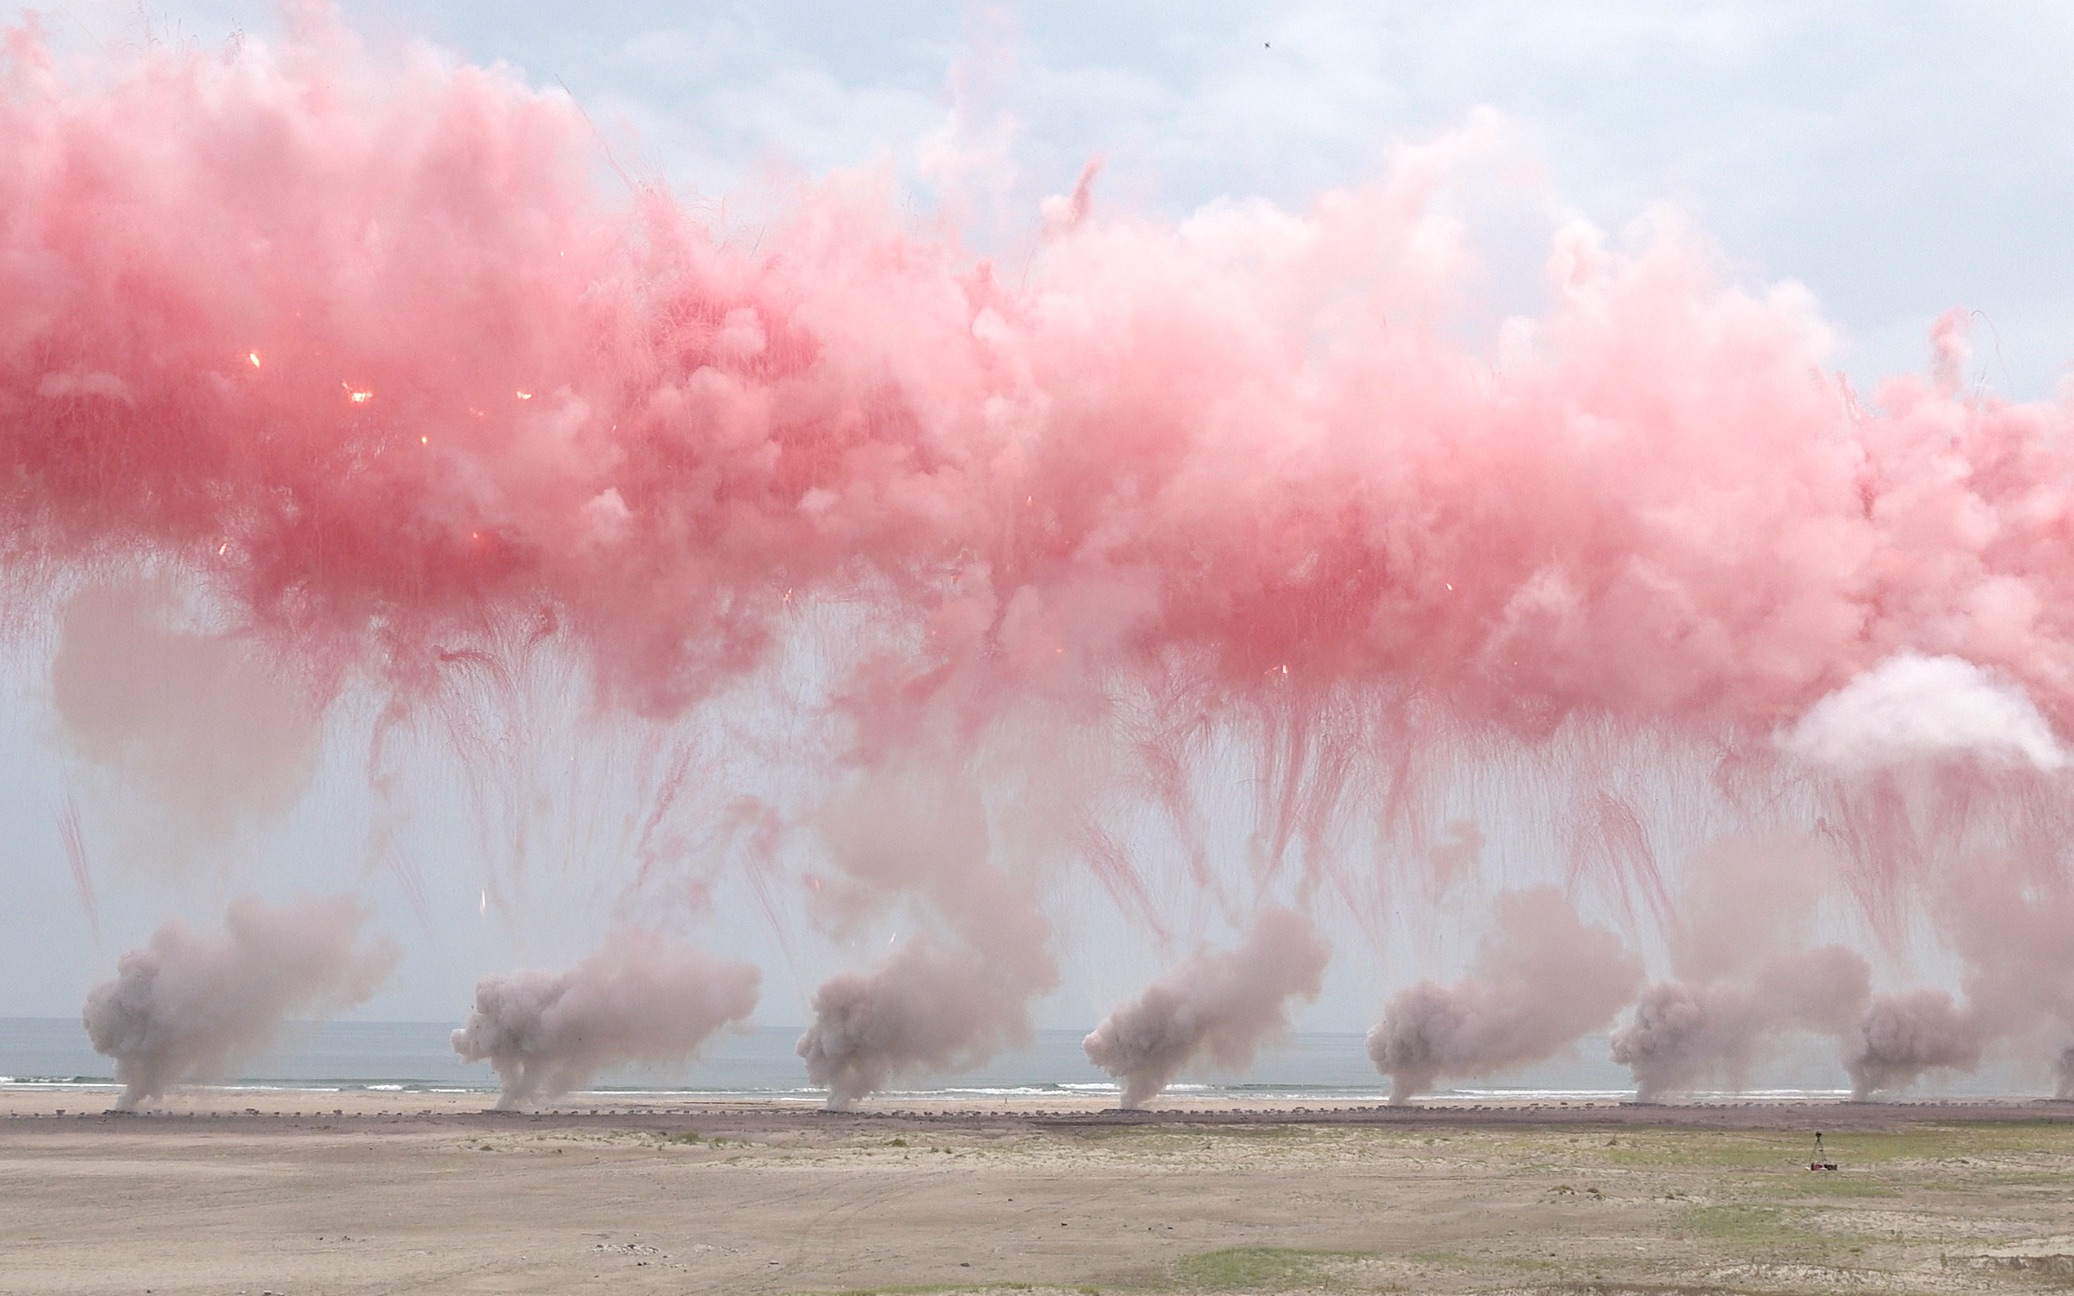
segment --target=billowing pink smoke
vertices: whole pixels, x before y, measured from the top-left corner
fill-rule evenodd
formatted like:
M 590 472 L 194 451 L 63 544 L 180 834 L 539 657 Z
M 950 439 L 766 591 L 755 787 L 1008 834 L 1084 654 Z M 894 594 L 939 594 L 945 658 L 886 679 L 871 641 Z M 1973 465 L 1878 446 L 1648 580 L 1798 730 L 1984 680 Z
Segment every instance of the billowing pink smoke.
M 609 198 L 593 187 L 593 133 L 567 98 L 422 53 L 384 64 L 320 16 L 279 44 L 64 67 L 30 29 L 7 32 L 0 96 L 0 554 L 19 577 L 144 562 L 200 581 L 249 638 L 302 665 L 319 700 L 367 670 L 411 700 L 465 664 L 550 640 L 583 661 L 607 706 L 674 717 L 768 666 L 816 608 L 843 610 L 819 646 L 845 735 L 823 756 L 861 778 L 967 778 L 1018 713 L 1128 734 L 1143 787 L 1185 812 L 1188 761 L 1227 735 L 1260 753 L 1262 840 L 1316 868 L 1360 788 L 1385 786 L 1387 831 L 1417 838 L 1429 755 L 1451 743 L 1546 754 L 1608 735 L 1721 754 L 1713 791 L 1760 819 L 1782 785 L 1807 791 L 1852 857 L 1851 887 L 1889 927 L 1925 856 L 1971 834 L 2059 872 L 2021 807 L 2060 803 L 2056 734 L 2074 720 L 2074 567 L 2064 561 L 2074 416 L 2066 402 L 2014 405 L 1966 389 L 1959 315 L 1940 325 L 1935 373 L 1887 381 L 1868 405 L 1824 367 L 1829 335 L 1803 291 L 1724 288 L 1699 243 L 1665 226 L 1620 250 L 1573 226 L 1550 242 L 1547 311 L 1468 344 L 1460 317 L 1476 262 L 1447 201 L 1450 173 L 1475 164 L 1477 132 L 1404 154 L 1386 181 L 1323 195 L 1303 213 L 1224 203 L 1177 225 L 1108 214 L 1084 192 L 1010 277 L 864 179 L 813 188 L 751 240 L 709 226 L 656 189 Z M 984 849 L 859 885 L 920 909 L 927 930 L 875 971 L 825 985 L 805 1055 L 832 1093 L 859 1095 L 905 1069 L 960 1065 L 1015 1037 L 1055 972 L 1031 881 L 991 838 Z M 1431 986 L 1405 1004 L 1401 1087 L 1542 1047 Z M 1889 776 L 1831 729 L 1875 734 L 1910 690 L 1978 697 L 1977 683 L 2008 704 L 1894 738 L 1923 749 L 1994 746 L 2001 762 L 1923 782 Z M 1633 798 L 1588 780 L 1574 800 L 1575 855 L 1622 891 L 1657 899 L 1653 845 Z M 1083 803 L 1058 826 L 1133 906 L 1145 894 Z
M 565 971 L 531 970 L 487 976 L 477 984 L 474 1009 L 465 1025 L 453 1032 L 452 1045 L 464 1061 L 490 1061 L 502 1084 L 500 1108 L 561 1096 L 614 1066 L 663 1064 L 688 1060 L 717 1030 L 748 1017 L 757 1002 L 760 973 L 753 965 L 719 959 L 648 931 L 621 932 L 598 952 Z
M 388 939 L 360 940 L 367 912 L 350 896 L 299 899 L 276 906 L 246 896 L 227 906 L 222 933 L 196 932 L 176 920 L 157 929 L 146 946 L 122 955 L 116 978 L 91 990 L 82 1016 L 95 1051 L 114 1058 L 116 1078 L 125 1086 L 118 1105 L 126 1110 L 162 1097 L 180 1082 L 228 1078 L 232 1069 L 266 1051 L 292 1019 L 316 1020 L 365 1001 L 388 975 L 400 953 Z
M 1083 1042 L 1088 1059 L 1123 1081 L 1122 1108 L 1136 1108 L 1157 1095 L 1199 1055 L 1218 1067 L 1234 1071 L 1250 1065 L 1259 1047 L 1287 1031 L 1290 1000 L 1315 1001 L 1330 949 L 1307 917 L 1284 908 L 1264 910 L 1243 942 L 1231 950 L 1200 949 L 1132 1001 L 1117 1008 Z
M 1368 1036 L 1368 1051 L 1379 1072 L 1392 1079 L 1392 1102 L 1403 1103 L 1445 1077 L 1481 1077 L 1552 1057 L 1589 1032 L 1604 1028 L 1632 998 L 1642 979 L 1641 965 L 1612 931 L 1586 924 L 1571 904 L 1554 889 L 1540 888 L 1501 896 L 1496 906 L 1496 924 L 1483 940 L 1471 976 L 1449 987 L 1424 981 L 1397 994 Z
M 1940 381 L 1894 380 L 1872 414 L 1820 369 L 1826 333 L 1801 293 L 1725 290 L 1673 233 L 1626 254 L 1570 229 L 1550 251 L 1550 313 L 1509 325 L 1496 361 L 1453 343 L 1445 326 L 1470 255 L 1432 205 L 1457 157 L 1418 153 L 1384 186 L 1325 195 L 1308 214 L 1226 207 L 1175 228 L 1093 214 L 1057 234 L 1016 287 L 940 236 L 910 232 L 877 189 L 845 182 L 803 196 L 795 216 L 738 245 L 650 191 L 614 206 L 590 187 L 591 133 L 566 99 L 419 55 L 385 68 L 321 22 L 282 46 L 218 55 L 155 53 L 74 78 L 27 32 L 8 37 L 0 167 L 0 433 L 10 549 L 62 558 L 132 549 L 178 557 L 320 665 L 371 655 L 407 684 L 455 645 L 547 608 L 614 697 L 651 710 L 678 708 L 761 661 L 802 598 L 869 597 L 927 638 L 901 654 L 913 689 L 943 664 L 985 662 L 988 688 L 1017 692 L 1160 667 L 1224 700 L 1289 713 L 1338 685 L 1437 699 L 1457 721 L 1541 736 L 1570 714 L 1729 736 L 1762 736 L 1897 652 L 1947 653 L 2005 673 L 2060 719 L 2074 694 L 2048 663 L 2066 642 L 2069 581 L 2033 486 L 2065 475 L 2068 410 L 1977 401 Z

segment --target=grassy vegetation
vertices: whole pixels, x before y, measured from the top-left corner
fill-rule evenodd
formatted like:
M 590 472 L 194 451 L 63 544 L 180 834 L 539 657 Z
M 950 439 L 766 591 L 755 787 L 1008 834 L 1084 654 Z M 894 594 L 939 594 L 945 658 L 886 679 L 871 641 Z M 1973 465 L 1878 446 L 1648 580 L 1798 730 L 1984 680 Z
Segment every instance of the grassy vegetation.
M 1767 1185 L 1767 1190 L 1786 1196 L 1805 1199 L 1891 1199 L 1904 1196 L 1904 1186 L 1919 1192 L 1928 1186 L 1924 1181 L 1896 1176 L 1859 1173 L 1849 1174 L 1788 1174 L 1778 1176 Z
M 1055 1246 L 949 1286 L 863 1288 L 843 1296 L 1024 1291 L 1039 1296 L 1100 1292 L 1115 1296 L 1305 1293 L 1733 1293 L 1761 1296 L 1974 1290 L 2032 1292 L 2067 1283 L 2065 1256 L 1997 1256 L 1993 1247 L 2073 1232 L 2060 1205 L 2074 1188 L 2074 1125 L 2025 1123 L 1830 1131 L 1825 1143 L 1840 1172 L 1811 1173 L 1812 1129 L 1722 1130 L 1629 1127 L 1406 1129 L 1301 1126 L 1104 1128 L 1026 1133 L 981 1140 L 938 1130 L 799 1151 L 806 1160 L 894 1150 L 888 1161 L 957 1162 L 961 1172 L 987 1176 L 1031 1171 L 1040 1183 L 1087 1176 L 1091 1186 L 1152 1179 L 1181 1186 L 1234 1175 L 1232 1190 L 1195 1198 L 1211 1209 L 1265 1188 L 1303 1201 L 1303 1212 L 1278 1211 L 1253 1196 L 1226 1232 L 1188 1228 L 1205 1217 L 1178 1213 L 1137 1252 L 1068 1260 Z M 1409 1229 L 1404 1223 L 1442 1199 L 1456 1203 Z M 1005 1281 L 1042 1275 L 1073 1281 L 1052 1285 Z
M 1019 1282 L 1001 1282 L 973 1284 L 939 1284 L 883 1286 L 825 1291 L 788 1293 L 787 1296 L 940 1296 L 945 1293 L 986 1292 L 1015 1292 L 1028 1293 L 1056 1291 L 1062 1289 Z
M 1073 1296 L 1104 1296 L 1099 1288 L 1085 1285 L 1063 1286 L 1010 1281 L 1002 1282 L 881 1286 L 787 1293 L 786 1296 L 945 1296 L 950 1293 L 997 1292 L 1029 1293 L 1033 1296 L 1050 1296 L 1054 1293 Z
M 1222 1292 L 1286 1292 L 1333 1287 L 1361 1257 L 1358 1253 L 1267 1247 L 1238 1247 L 1190 1255 L 1174 1263 L 1172 1271 L 1176 1283 L 1187 1290 Z
M 1820 1242 L 1821 1232 L 1810 1226 L 1806 1213 L 1793 1211 L 1778 1206 L 1747 1203 L 1689 1206 L 1678 1215 L 1678 1227 L 1689 1237 L 1727 1244 L 1750 1255 L 1791 1242 Z

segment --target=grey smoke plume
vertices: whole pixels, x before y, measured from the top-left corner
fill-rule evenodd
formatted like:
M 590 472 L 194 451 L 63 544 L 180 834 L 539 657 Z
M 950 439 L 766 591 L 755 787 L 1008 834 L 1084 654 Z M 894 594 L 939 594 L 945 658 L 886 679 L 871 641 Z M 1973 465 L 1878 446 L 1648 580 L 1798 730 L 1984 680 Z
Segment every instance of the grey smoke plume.
M 1860 1042 L 1847 1064 L 1853 1083 L 1853 1098 L 1862 1102 L 1881 1092 L 1907 1088 L 1929 1069 L 1970 1070 L 1977 1066 L 1988 1035 L 1978 1015 L 1958 1006 L 1950 995 L 1942 990 L 1920 989 L 1876 998 L 1864 1017 Z
M 1029 1001 L 1057 983 L 1057 967 L 1048 949 L 1050 929 L 1026 883 L 990 862 L 990 835 L 985 808 L 969 782 L 939 773 L 878 771 L 861 776 L 829 808 L 820 827 L 843 878 L 823 893 L 842 923 L 852 922 L 894 896 L 914 896 L 948 935 L 922 930 L 869 971 L 839 973 L 819 987 L 813 1001 L 815 1019 L 796 1045 L 812 1084 L 829 1088 L 828 1106 L 842 1109 L 902 1076 L 965 1070 L 1030 1037 Z
M 1933 912 L 1950 947 L 1962 959 L 1961 1001 L 1934 987 L 1880 997 L 1869 1011 L 1847 1060 L 1858 1098 L 1906 1088 L 1931 1069 L 1973 1070 L 1990 1047 L 2004 1049 L 2038 1068 L 2057 1067 L 2057 1054 L 2074 1025 L 2074 889 L 2064 875 L 2025 868 L 2017 858 L 1968 857 L 1941 879 Z
M 1986 1045 L 2000 1045 L 2041 1070 L 2056 1064 L 2058 1051 L 2074 1031 L 2074 885 L 2064 873 L 2035 871 L 2011 859 L 1975 858 L 1943 881 L 1935 911 L 1952 947 L 1963 960 L 1964 1011 Z
M 1201 949 L 1151 986 L 1139 998 L 1116 1009 L 1082 1043 L 1089 1060 L 1125 1082 L 1120 1106 L 1134 1109 L 1162 1091 L 1196 1055 L 1206 1053 L 1217 1066 L 1233 1070 L 1249 1065 L 1260 1044 L 1286 1031 L 1289 999 L 1316 1000 L 1330 950 L 1308 918 L 1284 908 L 1269 908 L 1259 916 L 1244 943 L 1228 951 Z
M 2055 1097 L 2061 1101 L 2074 1100 L 2074 1046 L 2070 1046 L 2062 1050 L 2056 1064 L 2056 1074 L 2057 1080 Z
M 1807 1031 L 1843 1039 L 1855 1032 L 1870 996 L 1870 971 L 1862 957 L 1842 946 L 1796 949 L 1805 918 L 1818 904 L 1826 862 L 1804 844 L 1733 841 L 1718 843 L 1695 862 L 1695 875 L 1679 908 L 1681 919 L 1667 934 L 1676 979 L 1651 985 L 1644 991 L 1630 1020 L 1611 1036 L 1611 1059 L 1632 1069 L 1641 1101 L 1653 1101 L 1712 1082 L 1738 1088 L 1788 1031 Z
M 1563 896 L 1552 888 L 1537 888 L 1500 897 L 1495 929 L 1484 938 L 1471 976 L 1449 987 L 1426 981 L 1397 994 L 1368 1038 L 1368 1051 L 1379 1072 L 1392 1078 L 1392 1103 L 1403 1103 L 1441 1078 L 1479 1076 L 1551 1057 L 1582 1035 L 1606 1026 L 1632 997 L 1643 976 L 1640 963 L 1611 931 L 1587 925 Z
M 1846 948 L 1831 946 L 1774 959 L 1753 982 L 1712 981 L 1693 985 L 1675 981 L 1653 984 L 1644 991 L 1631 1020 L 1611 1037 L 1611 1059 L 1630 1068 L 1637 1082 L 1637 1099 L 1647 1102 L 1694 1089 L 1710 1079 L 1738 1088 L 1782 1032 L 1799 1029 L 1840 1037 L 1851 1032 L 1870 995 L 1870 972 L 1862 957 Z
M 910 940 L 870 972 L 837 974 L 819 987 L 813 1002 L 815 1020 L 797 1045 L 812 1084 L 830 1089 L 828 1105 L 838 1110 L 906 1075 L 953 1072 L 979 1065 L 1003 1048 L 1028 1039 L 1027 991 L 1022 980 L 993 966 L 987 958 L 961 946 L 947 945 L 925 935 Z
M 82 1018 L 94 1049 L 115 1059 L 115 1075 L 125 1086 L 117 1106 L 128 1111 L 141 1102 L 162 1099 L 169 1087 L 183 1081 L 227 1078 L 235 1066 L 265 1051 L 292 1017 L 323 1017 L 365 1001 L 388 975 L 400 955 L 396 944 L 385 938 L 361 944 L 358 939 L 367 914 L 353 897 L 302 898 L 275 907 L 247 896 L 228 905 L 222 933 L 197 933 L 175 919 L 158 928 L 145 947 L 122 955 L 116 978 L 91 990 Z
M 578 1087 L 608 1067 L 625 1064 L 653 1065 L 689 1059 L 719 1028 L 747 1017 L 757 1003 L 760 973 L 754 965 L 716 958 L 658 935 L 637 931 L 617 935 L 607 947 L 566 971 L 527 970 L 484 977 L 476 987 L 475 1006 L 465 1026 L 452 1033 L 452 1047 L 466 1062 L 489 1061 L 502 1083 L 499 1108 L 555 1097 Z

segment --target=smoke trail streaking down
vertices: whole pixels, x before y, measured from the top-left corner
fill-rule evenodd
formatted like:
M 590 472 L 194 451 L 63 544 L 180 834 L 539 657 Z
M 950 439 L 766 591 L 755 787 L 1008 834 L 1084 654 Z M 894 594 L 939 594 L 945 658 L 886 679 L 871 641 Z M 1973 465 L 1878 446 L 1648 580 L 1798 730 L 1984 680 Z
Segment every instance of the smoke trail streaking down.
M 1443 1077 L 1478 1077 L 1551 1057 L 1588 1032 L 1604 1028 L 1632 997 L 1643 978 L 1640 963 L 1611 931 L 1587 925 L 1568 901 L 1548 887 L 1501 896 L 1495 926 L 1482 943 L 1471 977 L 1450 987 L 1424 981 L 1396 995 L 1368 1038 L 1368 1051 L 1379 1072 L 1392 1079 L 1392 1103 L 1405 1103 Z
M 604 948 L 567 971 L 528 970 L 485 977 L 477 985 L 474 1009 L 465 1026 L 453 1032 L 452 1045 L 465 1062 L 489 1061 L 501 1080 L 500 1109 L 558 1097 L 616 1065 L 659 1065 L 689 1059 L 717 1030 L 747 1018 L 757 1002 L 760 973 L 753 965 L 718 959 L 655 934 L 637 931 L 619 934 Z
M 388 975 L 400 953 L 388 938 L 362 943 L 358 939 L 367 914 L 352 896 L 298 899 L 276 906 L 245 896 L 228 905 L 221 934 L 195 932 L 176 920 L 159 928 L 145 947 L 122 955 L 116 979 L 93 988 L 83 1010 L 84 1025 L 95 1050 L 115 1059 L 115 1076 L 125 1087 L 117 1105 L 125 1111 L 161 1098 L 179 1082 L 227 1078 L 234 1067 L 266 1051 L 291 1019 L 318 1019 L 365 1001 Z
M 1147 989 L 1139 998 L 1116 1009 L 1083 1042 L 1088 1059 L 1124 1082 L 1120 1106 L 1135 1109 L 1159 1093 L 1199 1054 L 1206 1054 L 1215 1066 L 1236 1070 L 1249 1065 L 1260 1045 L 1286 1032 L 1290 1000 L 1312 1001 L 1317 997 L 1330 950 L 1309 919 L 1287 909 L 1271 908 L 1261 913 L 1243 943 L 1231 950 L 1201 949 Z

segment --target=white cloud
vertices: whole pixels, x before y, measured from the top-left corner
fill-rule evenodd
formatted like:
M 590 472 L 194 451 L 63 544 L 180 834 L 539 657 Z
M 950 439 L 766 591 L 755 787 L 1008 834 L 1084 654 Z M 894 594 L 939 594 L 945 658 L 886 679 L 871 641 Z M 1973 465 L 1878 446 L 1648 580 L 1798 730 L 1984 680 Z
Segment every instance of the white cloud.
M 1843 772 L 1864 772 L 1917 762 L 1971 758 L 2051 772 L 2065 767 L 2069 758 L 2046 720 L 2021 688 L 1997 681 L 1976 665 L 1958 657 L 1903 654 L 1889 659 L 1816 702 L 1794 726 L 1777 736 L 1780 748 L 1805 762 Z

